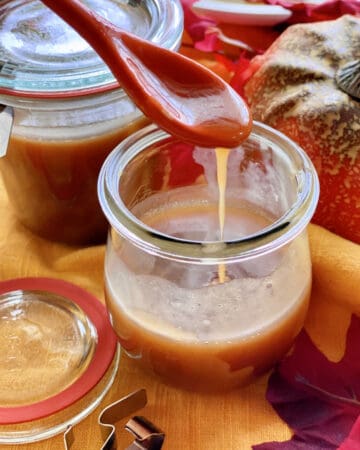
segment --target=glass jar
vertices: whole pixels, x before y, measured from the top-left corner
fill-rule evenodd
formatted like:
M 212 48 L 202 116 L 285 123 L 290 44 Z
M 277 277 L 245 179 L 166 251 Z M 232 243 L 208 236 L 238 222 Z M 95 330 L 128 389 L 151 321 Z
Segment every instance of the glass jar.
M 7 0 L 0 5 L 0 103 L 12 107 L 14 111 L 14 122 L 6 156 L 0 159 L 0 166 L 5 186 L 16 215 L 23 224 L 38 235 L 52 240 L 81 245 L 105 242 L 107 225 L 98 202 L 96 190 L 97 179 L 101 166 L 109 152 L 127 136 L 149 122 L 121 88 L 103 62 L 80 36 L 38 0 Z M 182 9 L 179 0 L 151 0 L 125 3 L 120 0 L 87 0 L 87 5 L 119 26 L 159 45 L 175 50 L 179 47 L 183 29 Z
M 125 351 L 165 381 L 187 389 L 211 391 L 227 390 L 244 384 L 266 371 L 287 352 L 303 325 L 308 306 L 311 286 L 311 266 L 307 227 L 317 204 L 319 192 L 317 175 L 308 157 L 297 145 L 280 133 L 260 123 L 254 123 L 252 134 L 242 145 L 229 151 L 226 158 L 217 160 L 218 150 L 198 147 L 181 142 L 152 126 L 137 132 L 118 146 L 107 159 L 100 173 L 98 188 L 101 206 L 111 226 L 108 238 L 105 263 L 106 302 L 113 326 Z

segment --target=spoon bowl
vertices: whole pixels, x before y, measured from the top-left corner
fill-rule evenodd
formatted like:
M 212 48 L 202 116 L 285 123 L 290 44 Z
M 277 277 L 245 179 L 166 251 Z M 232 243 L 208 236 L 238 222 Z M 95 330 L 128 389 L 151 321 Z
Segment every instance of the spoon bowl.
M 41 1 L 79 33 L 99 55 L 107 65 L 121 86 L 141 111 L 161 128 L 174 136 L 191 143 L 206 147 L 220 146 L 225 147 L 234 147 L 241 143 L 251 132 L 251 119 L 249 111 L 243 99 L 220 77 L 200 64 L 178 53 L 161 47 L 118 28 L 77 0 L 43 0 Z

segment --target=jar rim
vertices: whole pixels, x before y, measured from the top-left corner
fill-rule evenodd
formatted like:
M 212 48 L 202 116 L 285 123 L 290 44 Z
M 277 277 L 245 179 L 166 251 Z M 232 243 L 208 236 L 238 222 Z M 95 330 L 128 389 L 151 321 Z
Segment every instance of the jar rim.
M 238 239 L 223 241 L 206 241 L 186 240 L 165 234 L 147 226 L 134 216 L 126 207 L 119 194 L 119 184 L 123 171 L 127 164 L 146 148 L 171 137 L 168 133 L 160 129 L 155 125 L 148 126 L 130 136 L 118 145 L 108 156 L 103 165 L 98 178 L 98 197 L 103 211 L 110 225 L 116 232 L 125 237 L 138 247 L 166 258 L 189 261 L 193 263 L 207 261 L 213 263 L 219 261 L 231 262 L 241 258 L 245 259 L 277 249 L 288 243 L 303 231 L 310 221 L 315 211 L 319 196 L 319 180 L 315 169 L 309 156 L 294 142 L 282 133 L 262 123 L 254 121 L 251 136 L 256 135 L 278 146 L 279 150 L 291 157 L 300 166 L 294 175 L 297 183 L 297 189 L 296 200 L 285 213 L 271 224 L 255 233 Z
M 90 46 L 69 26 L 38 0 L 5 0 L 0 7 L 0 94 L 23 98 L 44 98 L 48 99 L 86 96 L 118 89 L 122 89 L 108 67 Z M 177 50 L 180 46 L 183 29 L 183 12 L 180 0 L 148 0 L 129 2 L 118 0 L 85 0 L 89 7 L 110 20 L 117 26 L 144 39 L 171 50 Z

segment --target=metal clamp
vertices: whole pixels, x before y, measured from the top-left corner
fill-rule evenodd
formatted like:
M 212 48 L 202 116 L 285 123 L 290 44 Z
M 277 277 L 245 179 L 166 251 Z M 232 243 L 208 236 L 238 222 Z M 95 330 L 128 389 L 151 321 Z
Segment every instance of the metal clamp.
M 6 156 L 6 154 L 14 120 L 14 112 L 12 107 L 3 105 L 0 105 L 0 157 Z
M 115 427 L 115 423 L 124 418 L 132 414 L 145 406 L 147 402 L 146 390 L 140 389 L 107 406 L 100 414 L 98 418 L 98 423 L 100 427 L 103 443 L 100 450 L 112 450 L 117 449 Z M 125 450 L 161 450 L 164 439 L 166 435 L 145 418 L 140 416 L 135 416 L 127 422 L 125 429 L 130 432 L 135 436 L 135 441 Z M 65 450 L 70 450 L 75 440 L 72 425 L 64 432 L 64 446 Z

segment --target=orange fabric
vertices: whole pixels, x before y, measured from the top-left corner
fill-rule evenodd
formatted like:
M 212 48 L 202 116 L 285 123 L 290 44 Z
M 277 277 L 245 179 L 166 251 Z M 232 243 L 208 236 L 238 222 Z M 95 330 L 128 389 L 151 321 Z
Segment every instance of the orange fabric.
M 223 395 L 208 396 L 185 392 L 163 385 L 157 380 L 138 369 L 136 363 L 123 355 L 115 384 L 102 403 L 102 407 L 139 388 L 146 388 L 148 396 L 148 404 L 140 413 L 152 421 L 166 432 L 164 450 L 249 450 L 253 444 L 271 440 L 287 440 L 290 436 L 290 432 L 285 424 L 279 419 L 265 399 L 267 375 L 248 387 Z M 343 239 L 317 226 L 309 226 L 314 278 L 313 293 L 306 325 L 306 329 L 319 348 L 332 360 L 338 360 L 344 352 L 346 331 L 352 311 L 360 315 L 360 246 Z M 79 285 L 103 301 L 103 268 L 104 246 L 81 248 L 52 243 L 35 236 L 21 226 L 14 217 L 1 181 L 0 184 L 0 280 L 29 276 L 45 276 L 64 279 Z M 74 449 L 96 450 L 100 448 L 101 439 L 97 421 L 99 409 L 75 427 L 75 440 Z M 13 445 L 1 447 L 9 450 L 62 449 L 62 435 L 41 442 L 19 446 Z M 119 450 L 123 449 L 132 440 L 121 424 L 118 428 Z

